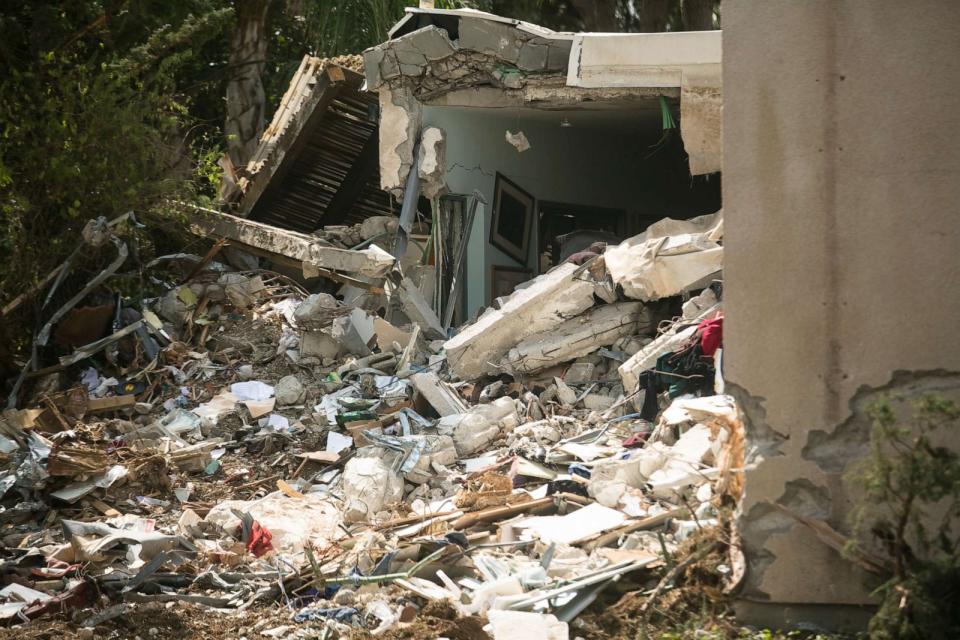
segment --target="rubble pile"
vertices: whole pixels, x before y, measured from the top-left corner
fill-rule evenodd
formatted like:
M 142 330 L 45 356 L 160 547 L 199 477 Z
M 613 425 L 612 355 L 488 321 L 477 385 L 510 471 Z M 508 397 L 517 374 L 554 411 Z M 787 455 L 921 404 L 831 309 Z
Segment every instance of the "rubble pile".
M 637 592 L 653 587 L 682 540 L 714 525 L 740 494 L 743 446 L 737 408 L 724 391 L 718 363 L 722 354 L 721 217 L 717 214 L 688 221 L 664 220 L 618 246 L 581 254 L 527 283 L 465 326 L 446 333 L 412 279 L 399 274 L 348 278 L 313 294 L 286 276 L 257 268 L 231 268 L 214 250 L 204 257 L 182 254 L 145 265 L 151 279 L 166 289 L 143 302 L 115 298 L 110 333 L 61 356 L 50 373 L 30 362 L 0 421 L 2 577 L 0 616 L 14 626 L 57 615 L 99 635 L 119 620 L 172 603 L 229 613 L 272 610 L 247 636 L 347 638 L 362 631 L 377 635 L 424 627 L 424 620 L 443 620 L 450 637 L 571 638 L 578 635 L 578 619 L 614 583 Z M 314 237 L 345 252 L 389 248 L 397 224 L 377 217 L 364 226 L 327 228 Z M 75 303 L 61 317 L 76 323 Z M 122 244 L 101 221 L 100 233 Z M 344 297 L 347 287 L 364 294 Z

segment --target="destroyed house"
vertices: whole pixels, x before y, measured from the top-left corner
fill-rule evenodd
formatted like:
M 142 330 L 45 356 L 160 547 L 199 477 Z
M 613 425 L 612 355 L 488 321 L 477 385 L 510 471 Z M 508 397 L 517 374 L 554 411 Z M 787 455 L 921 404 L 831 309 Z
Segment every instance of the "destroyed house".
M 466 318 L 528 280 L 596 242 L 616 244 L 663 218 L 686 219 L 720 210 L 720 32 L 645 34 L 560 34 L 535 25 L 472 10 L 428 10 L 411 8 L 391 31 L 389 40 L 363 53 L 367 90 L 380 94 L 380 176 L 382 188 L 400 196 L 417 147 L 421 196 L 437 198 L 442 222 L 467 209 L 461 202 L 477 191 L 484 200 L 472 222 L 465 259 Z
M 468 320 L 525 282 L 596 243 L 614 245 L 666 217 L 683 220 L 720 210 L 720 32 L 649 34 L 561 34 L 529 23 L 471 10 L 427 10 L 410 8 L 385 42 L 364 52 L 365 79 L 351 70 L 309 56 L 303 60 L 240 183 L 243 194 L 235 211 L 240 217 L 275 228 L 307 234 L 377 216 L 398 215 L 416 149 L 417 181 L 409 239 L 402 264 L 447 327 Z M 298 257 L 267 251 L 254 242 L 253 250 L 296 269 Z
M 227 611 L 237 626 L 271 637 L 327 636 L 547 638 L 672 635 L 679 631 L 757 635 L 732 623 L 777 628 L 862 630 L 882 599 L 885 610 L 936 629 L 910 637 L 959 637 L 940 565 L 957 575 L 957 512 L 939 513 L 945 492 L 938 488 L 890 497 L 862 485 L 864 460 L 889 484 L 900 474 L 956 489 L 960 384 L 958 233 L 960 68 L 951 46 L 960 11 L 923 12 L 893 0 L 876 3 L 724 3 L 724 33 L 564 34 L 476 11 L 409 10 L 386 42 L 367 51 L 364 75 L 357 56 L 334 61 L 305 58 L 250 164 L 225 179 L 242 192 L 231 213 L 191 208 L 193 231 L 214 241 L 153 257 L 133 212 L 87 222 L 70 257 L 0 311 L 4 317 L 36 297 L 34 340 L 0 414 L 2 562 L 1 618 L 29 635 L 28 621 L 43 617 L 39 632 L 94 637 L 125 635 L 167 603 L 170 627 L 182 633 L 193 618 L 208 636 L 210 614 Z M 893 442 L 879 429 L 878 414 L 896 421 Z M 908 562 L 907 583 L 889 581 L 899 561 Z M 930 83 L 920 66 L 946 72 L 946 82 Z M 891 535 L 890 515 L 908 525 Z

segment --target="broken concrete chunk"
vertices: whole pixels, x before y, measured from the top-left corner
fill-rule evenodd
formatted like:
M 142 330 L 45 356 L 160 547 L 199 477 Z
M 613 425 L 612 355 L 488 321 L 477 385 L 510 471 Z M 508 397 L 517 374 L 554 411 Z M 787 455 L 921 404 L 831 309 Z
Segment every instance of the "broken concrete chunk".
M 369 520 L 388 505 L 399 501 L 403 496 L 403 482 L 399 475 L 389 468 L 380 457 L 354 457 L 346 464 L 343 476 L 343 490 L 346 501 L 343 517 L 344 522 L 351 523 Z
M 288 375 L 280 379 L 275 387 L 275 393 L 276 401 L 279 406 L 285 406 L 302 404 L 306 395 L 306 390 L 297 376 L 293 375 Z
M 363 220 L 360 225 L 360 235 L 363 240 L 370 240 L 379 236 L 391 236 L 396 232 L 399 222 L 398 218 L 391 216 L 373 216 Z
M 527 640 L 535 638 L 539 640 L 569 640 L 569 630 L 566 622 L 560 622 L 554 615 L 541 613 L 491 609 L 487 614 L 492 630 L 494 640 Z
M 493 55 L 509 62 L 516 63 L 525 40 L 522 33 L 509 25 L 485 20 L 461 20 L 458 43 L 460 47 Z
M 192 217 L 190 230 L 198 235 L 224 238 L 262 253 L 277 255 L 301 262 L 304 267 L 305 276 L 310 277 L 317 275 L 317 268 L 376 277 L 381 277 L 393 267 L 393 257 L 375 246 L 360 250 L 342 249 L 328 246 L 313 236 L 283 229 L 223 213 L 207 212 Z
M 452 436 L 458 455 L 462 457 L 483 449 L 505 431 L 511 430 L 519 421 L 514 400 L 508 397 L 502 397 L 491 403 L 473 407 L 469 412 L 445 417 L 436 424 L 439 433 Z
M 589 354 L 623 337 L 653 331 L 651 315 L 642 303 L 627 302 L 617 304 L 600 306 L 565 322 L 547 332 L 540 333 L 527 337 L 511 349 L 501 364 L 512 372 L 532 372 Z
M 569 367 L 563 378 L 564 382 L 570 385 L 575 385 L 589 382 L 594 379 L 594 373 L 595 365 L 588 362 L 576 362 Z
M 400 301 L 404 314 L 413 322 L 420 326 L 425 336 L 429 338 L 442 338 L 446 335 L 439 319 L 417 287 L 409 278 L 404 277 L 399 285 L 394 290 Z
M 556 391 L 557 397 L 564 406 L 572 406 L 576 403 L 577 397 L 577 393 L 559 378 L 554 378 L 554 382 L 556 386 Z
M 422 106 L 409 87 L 392 89 L 384 87 L 379 91 L 379 100 L 381 112 L 379 129 L 380 169 L 380 178 L 381 188 L 398 196 L 402 195 L 405 180 L 414 162 L 413 154 L 422 119 Z M 392 55 L 388 55 L 386 59 L 392 59 Z
M 398 44 L 405 42 L 409 43 L 409 49 L 416 51 L 425 58 L 432 61 L 448 58 L 456 52 L 457 48 L 450 39 L 445 30 L 430 26 L 409 33 L 401 38 L 394 39 L 394 48 Z
M 303 302 L 298 305 L 294 312 L 294 320 L 298 328 L 309 330 L 320 330 L 329 327 L 335 318 L 340 316 L 349 311 L 349 308 L 342 308 L 334 297 L 325 293 L 310 294 Z
M 706 174 L 722 170 L 722 119 L 723 110 L 722 85 L 719 74 L 712 70 L 702 71 L 690 69 L 683 72 L 681 78 L 681 96 L 680 101 L 682 128 L 681 132 L 685 150 L 689 156 L 689 166 L 691 175 Z
M 335 359 L 341 351 L 341 346 L 340 342 L 328 333 L 321 331 L 304 331 L 300 337 L 300 353 L 302 357 L 308 358 L 313 357 L 322 359 Z
M 615 283 L 621 286 L 628 297 L 646 301 L 655 300 L 681 293 L 722 269 L 723 249 L 719 244 L 706 238 L 706 234 L 684 234 L 662 238 L 649 239 L 634 245 L 628 245 L 629 240 L 616 247 L 608 248 L 604 255 L 607 268 Z
M 370 345 L 374 335 L 374 321 L 375 317 L 363 310 L 354 308 L 349 315 L 341 317 L 334 321 L 331 331 L 331 337 L 340 344 L 343 349 L 350 353 L 360 356 L 370 355 Z
M 691 319 L 696 317 L 706 309 L 716 304 L 718 301 L 716 294 L 712 289 L 707 288 L 700 294 L 689 299 L 682 307 L 682 311 L 684 319 Z
M 583 399 L 583 404 L 585 408 L 594 411 L 603 411 L 609 408 L 615 404 L 617 399 L 616 396 L 594 393 L 588 393 Z
M 374 244 L 362 250 L 342 249 L 324 246 L 317 244 L 310 247 L 308 259 L 303 261 L 303 268 L 304 276 L 309 278 L 315 273 L 317 268 L 353 273 L 374 278 L 384 276 L 394 266 L 394 257 Z
M 467 406 L 455 391 L 448 385 L 440 380 L 436 374 L 431 371 L 413 374 L 410 379 L 418 393 L 425 398 L 441 417 L 459 414 L 467 412 Z
M 545 45 L 528 42 L 521 47 L 517 62 L 517 67 L 525 71 L 540 71 L 544 70 L 547 64 L 548 54 L 549 48 Z
M 573 277 L 578 266 L 568 263 L 559 266 L 533 280 L 525 287 L 516 291 L 507 298 L 500 309 L 487 311 L 474 323 L 466 327 L 457 335 L 445 343 L 444 348 L 452 371 L 462 379 L 471 379 L 496 370 L 495 365 L 520 341 L 532 335 L 553 329 L 592 306 L 594 283 Z

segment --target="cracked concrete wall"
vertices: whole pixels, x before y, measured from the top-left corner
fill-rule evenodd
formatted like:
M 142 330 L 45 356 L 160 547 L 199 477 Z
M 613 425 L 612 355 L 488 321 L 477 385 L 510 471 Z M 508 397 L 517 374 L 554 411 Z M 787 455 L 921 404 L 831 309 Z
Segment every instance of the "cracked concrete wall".
M 364 66 L 369 89 L 406 84 L 414 87 L 415 95 L 424 100 L 457 88 L 486 85 L 509 88 L 519 88 L 527 82 L 529 76 L 565 76 L 572 42 L 567 37 L 549 38 L 533 35 L 509 25 L 477 18 L 460 18 L 458 39 L 454 42 L 446 30 L 433 26 L 427 26 L 364 51 Z
M 380 113 L 379 138 L 379 156 L 381 188 L 392 193 L 399 198 L 402 194 L 404 184 L 407 175 L 414 161 L 413 153 L 422 120 L 422 109 L 420 103 L 413 95 L 409 87 L 402 85 L 396 88 L 382 87 L 379 91 Z
M 730 0 L 724 4 L 723 141 L 725 234 L 725 373 L 729 387 L 743 405 L 755 467 L 747 473 L 746 494 L 738 520 L 748 567 L 740 592 L 740 615 L 762 624 L 813 622 L 830 627 L 863 621 L 853 606 L 869 602 L 869 580 L 807 529 L 772 506 L 775 502 L 849 533 L 849 516 L 854 499 L 843 473 L 867 451 L 869 425 L 864 406 L 880 394 L 894 392 L 913 397 L 929 389 L 960 397 L 960 343 L 954 332 L 960 312 L 960 147 L 960 62 L 954 25 L 960 23 L 960 4 L 927 3 L 925 8 L 897 1 L 773 3 L 756 0 Z

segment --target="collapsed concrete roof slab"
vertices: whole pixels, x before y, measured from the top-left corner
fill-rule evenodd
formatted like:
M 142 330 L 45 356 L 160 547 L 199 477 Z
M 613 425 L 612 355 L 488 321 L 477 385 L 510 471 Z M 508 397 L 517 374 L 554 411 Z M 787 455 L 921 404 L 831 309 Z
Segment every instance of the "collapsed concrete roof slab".
M 373 277 L 383 277 L 393 266 L 394 258 L 375 245 L 363 250 L 343 249 L 329 246 L 314 236 L 282 229 L 266 224 L 210 210 L 202 210 L 191 215 L 190 231 L 205 237 L 224 238 L 256 254 L 266 256 L 279 263 L 302 268 L 305 276 L 319 269 Z
M 370 216 L 393 214 L 389 194 L 379 189 L 377 154 L 378 138 L 377 96 L 362 91 L 363 76 L 355 71 L 312 56 L 305 56 L 292 80 L 241 181 L 244 193 L 239 203 L 240 215 L 279 227 L 308 233 L 326 225 L 360 222 Z
M 680 129 L 690 160 L 691 174 L 699 175 L 721 171 L 722 132 L 721 31 L 626 34 L 594 33 L 560 33 L 520 21 L 473 10 L 408 9 L 404 18 L 389 32 L 391 39 L 364 52 L 364 67 L 368 90 L 379 90 L 383 110 L 401 102 L 396 95 L 419 102 L 411 111 L 410 123 L 419 120 L 419 105 L 503 108 L 513 106 L 554 108 L 600 101 L 629 105 L 631 100 L 680 97 L 681 110 Z M 404 171 L 393 171 L 413 163 L 408 149 L 385 148 L 381 139 L 381 172 L 381 188 L 400 193 Z
M 647 33 L 583 33 L 574 35 L 566 83 L 571 86 L 594 87 L 681 87 L 684 73 L 695 71 L 719 76 L 722 57 L 721 31 Z
M 438 12 L 419 11 L 408 15 L 391 32 L 391 39 L 364 52 L 364 65 L 368 90 L 375 90 L 386 86 L 394 89 L 404 85 L 411 86 L 419 99 L 426 99 L 458 88 L 490 85 L 503 88 L 517 88 L 526 84 L 528 73 L 533 79 L 540 74 L 562 77 L 566 73 L 573 34 L 558 34 L 549 30 L 476 11 Z
M 689 158 L 691 175 L 698 175 L 720 171 L 722 163 L 722 75 L 721 71 L 722 51 L 721 31 L 627 34 L 577 34 L 573 40 L 566 82 L 568 86 L 585 88 L 640 87 L 680 88 L 681 108 L 680 129 Z

